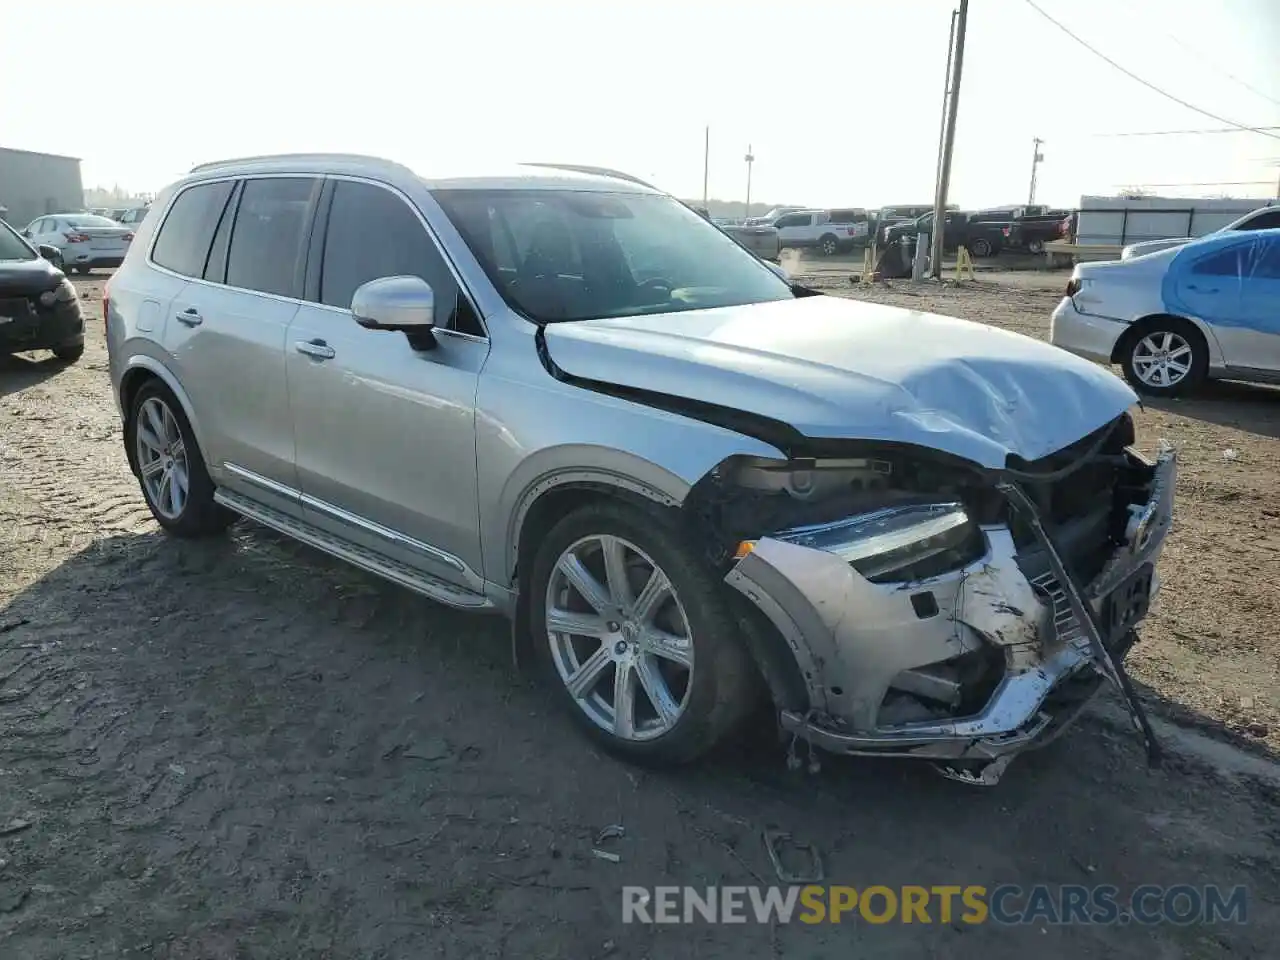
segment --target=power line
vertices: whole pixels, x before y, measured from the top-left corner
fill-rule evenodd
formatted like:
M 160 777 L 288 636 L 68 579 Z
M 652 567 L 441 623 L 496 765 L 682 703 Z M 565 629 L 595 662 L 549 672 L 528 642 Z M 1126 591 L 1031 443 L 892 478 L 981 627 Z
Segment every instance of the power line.
M 1088 136 L 1105 138 L 1118 137 L 1134 137 L 1157 136 L 1256 133 L 1261 133 L 1265 135 L 1265 131 L 1280 131 L 1280 126 L 1261 126 L 1253 128 L 1228 127 L 1218 128 L 1142 131 L 1130 131 L 1095 133 Z
M 1201 108 L 1166 91 L 1136 74 L 1109 57 L 1080 37 L 1037 5 L 1033 0 L 1024 0 L 1030 7 L 1078 43 L 1113 67 L 1147 88 L 1187 109 L 1236 128 L 1280 140 L 1280 134 L 1265 132 L 1265 128 L 1251 127 Z
M 1201 60 L 1201 65 L 1207 67 L 1260 97 L 1267 100 L 1276 105 L 1280 105 L 1280 99 L 1276 98 L 1223 68 L 1207 58 L 1204 54 L 1167 31 L 1163 31 L 1167 37 L 1185 50 L 1196 55 Z

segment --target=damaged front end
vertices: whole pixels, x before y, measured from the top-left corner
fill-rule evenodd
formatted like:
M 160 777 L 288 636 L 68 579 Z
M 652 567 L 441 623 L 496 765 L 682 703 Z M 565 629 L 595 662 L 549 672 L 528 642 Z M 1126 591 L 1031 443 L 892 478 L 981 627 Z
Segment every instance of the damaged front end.
M 780 706 L 783 728 L 819 747 L 835 753 L 925 758 L 954 779 L 993 784 L 1012 757 L 1061 733 L 1107 678 L 1120 685 L 1153 751 L 1148 728 L 1121 667 L 1157 587 L 1154 565 L 1171 525 L 1176 458 L 1164 447 L 1153 463 L 1132 450 L 1133 422 L 1127 413 L 1071 446 L 1034 463 L 1012 462 L 998 472 L 916 447 L 827 444 L 786 462 L 738 458 L 725 462 L 700 483 L 687 503 L 726 581 L 767 619 L 792 661 L 803 694 Z

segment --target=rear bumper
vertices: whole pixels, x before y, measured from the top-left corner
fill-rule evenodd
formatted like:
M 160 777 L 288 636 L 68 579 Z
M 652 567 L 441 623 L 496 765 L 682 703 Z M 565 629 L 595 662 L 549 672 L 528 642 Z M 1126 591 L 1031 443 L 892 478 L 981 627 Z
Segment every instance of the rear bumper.
M 128 250 L 97 251 L 75 243 L 61 248 L 63 264 L 67 266 L 98 268 L 120 267 Z
M 1048 742 L 1071 723 L 1105 678 L 1089 639 L 1052 574 L 1026 571 L 1007 526 L 983 527 L 988 551 L 983 559 L 951 574 L 911 584 L 873 584 L 835 554 L 770 538 L 763 539 L 728 573 L 727 582 L 746 596 L 774 624 L 792 652 L 808 689 L 809 710 L 782 713 L 783 727 L 817 746 L 836 753 L 926 758 L 937 761 L 993 761 Z M 1104 628 L 1104 642 L 1114 659 L 1124 658 L 1158 585 L 1153 569 L 1171 525 L 1176 459 L 1167 451 L 1152 468 L 1148 500 L 1132 506 L 1128 534 L 1083 593 Z M 967 664 L 983 663 L 986 677 L 976 684 L 966 678 Z
M 1129 326 L 1126 322 L 1082 313 L 1076 307 L 1071 297 L 1064 297 L 1052 313 L 1050 339 L 1053 344 L 1085 358 L 1104 363 L 1110 363 L 1115 345 Z

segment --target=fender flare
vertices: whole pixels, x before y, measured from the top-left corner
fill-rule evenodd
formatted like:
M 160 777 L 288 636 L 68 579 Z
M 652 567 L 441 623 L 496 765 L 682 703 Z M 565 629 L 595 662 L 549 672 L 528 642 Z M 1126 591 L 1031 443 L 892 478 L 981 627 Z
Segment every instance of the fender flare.
M 187 394 L 171 371 L 161 362 L 148 354 L 133 354 L 128 359 L 120 383 L 116 398 L 122 414 L 122 418 L 127 418 L 128 412 L 124 402 L 124 385 L 135 371 L 143 370 L 159 379 L 176 397 L 193 432 L 203 456 L 208 451 L 203 441 L 199 419 Z M 129 453 L 130 463 L 133 455 Z M 206 454 L 206 466 L 209 460 Z

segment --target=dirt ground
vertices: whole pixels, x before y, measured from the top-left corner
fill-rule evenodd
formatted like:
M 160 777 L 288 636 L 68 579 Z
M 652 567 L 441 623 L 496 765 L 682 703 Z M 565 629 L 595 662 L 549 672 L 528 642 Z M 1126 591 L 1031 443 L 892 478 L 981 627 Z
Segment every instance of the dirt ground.
M 93 315 L 86 357 L 67 369 L 38 354 L 0 363 L 0 958 L 81 958 L 652 958 L 1045 957 L 1271 957 L 1280 928 L 1280 771 L 1271 755 L 1280 725 L 1276 625 L 1280 620 L 1280 392 L 1229 385 L 1142 413 L 1142 434 L 1169 437 L 1183 450 L 1178 526 L 1163 560 L 1164 594 L 1131 663 L 1172 755 L 1153 771 L 1109 698 L 1055 745 L 1016 762 L 995 790 L 964 789 L 909 763 L 825 760 L 819 773 L 789 772 L 766 721 L 706 762 L 678 773 L 643 772 L 602 757 L 572 730 L 545 692 L 511 667 L 505 625 L 446 610 L 244 522 L 216 542 L 182 543 L 160 536 L 125 465 L 100 328 L 101 277 L 76 281 Z M 621 923 L 622 885 L 767 884 L 774 875 L 759 834 L 768 827 L 786 830 L 821 851 L 830 883 L 867 884 L 1246 884 L 1250 892 L 1248 924 L 1211 926 L 889 924 L 636 926 Z M 1062 277 L 986 275 L 965 288 L 851 287 L 842 267 L 807 278 L 831 292 L 958 315 L 1042 336 Z M 592 855 L 594 835 L 609 823 L 625 826 L 616 863 Z

